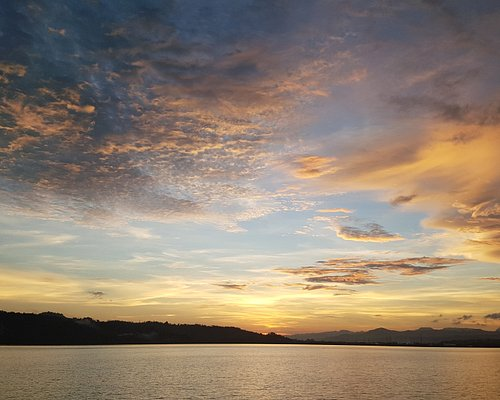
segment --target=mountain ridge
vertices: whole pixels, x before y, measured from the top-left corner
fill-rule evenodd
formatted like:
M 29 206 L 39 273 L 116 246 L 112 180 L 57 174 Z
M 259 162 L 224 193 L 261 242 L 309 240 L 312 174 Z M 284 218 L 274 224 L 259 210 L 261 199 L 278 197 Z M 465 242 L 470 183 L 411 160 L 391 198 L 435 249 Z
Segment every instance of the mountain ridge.
M 476 328 L 461 328 L 449 327 L 440 329 L 436 329 L 428 327 L 423 327 L 412 330 L 398 331 L 381 327 L 370 330 L 357 332 L 349 331 L 334 331 L 314 333 L 307 333 L 286 336 L 292 339 L 310 342 L 327 343 L 350 344 L 390 344 L 413 345 L 473 345 L 478 344 L 497 347 L 500 346 L 500 329 L 493 331 L 487 331 Z

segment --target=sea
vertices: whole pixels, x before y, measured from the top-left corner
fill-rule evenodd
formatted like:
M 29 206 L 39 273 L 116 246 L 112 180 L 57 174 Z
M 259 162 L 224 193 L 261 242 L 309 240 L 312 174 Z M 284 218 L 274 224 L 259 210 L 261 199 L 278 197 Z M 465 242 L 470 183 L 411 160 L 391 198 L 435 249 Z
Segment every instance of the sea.
M 45 399 L 55 400 L 108 399 L 136 400 L 141 399 L 253 399 L 346 399 L 350 400 L 369 399 L 500 399 L 500 349 L 309 345 L 201 345 L 121 345 L 97 346 L 0 346 L 0 398 L 6 400 Z

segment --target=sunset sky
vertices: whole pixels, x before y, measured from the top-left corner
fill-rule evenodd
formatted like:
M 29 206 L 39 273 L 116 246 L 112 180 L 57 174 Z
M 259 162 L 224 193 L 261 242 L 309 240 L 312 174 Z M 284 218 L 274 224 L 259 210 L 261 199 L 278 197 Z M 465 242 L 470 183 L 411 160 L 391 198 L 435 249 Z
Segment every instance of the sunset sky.
M 492 330 L 500 327 L 500 4 L 497 0 L 347 1 L 219 1 L 3 0 L 0 5 L 0 310 L 30 312 L 55 311 L 74 317 L 230 325 L 261 332 L 297 333 L 344 329 L 473 327 Z

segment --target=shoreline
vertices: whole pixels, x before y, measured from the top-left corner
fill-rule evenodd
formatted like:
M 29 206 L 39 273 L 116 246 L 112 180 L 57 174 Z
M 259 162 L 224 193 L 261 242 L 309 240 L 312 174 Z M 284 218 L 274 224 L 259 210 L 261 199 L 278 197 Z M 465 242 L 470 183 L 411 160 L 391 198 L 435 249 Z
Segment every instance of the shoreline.
M 381 343 L 341 343 L 331 342 L 297 343 L 268 343 L 246 342 L 197 342 L 175 343 L 145 343 L 132 342 L 128 343 L 32 343 L 26 344 L 4 343 L 0 343 L 0 347 L 80 347 L 109 346 L 111 347 L 118 346 L 184 346 L 201 345 L 206 346 L 219 345 L 224 346 L 233 345 L 284 346 L 324 346 L 367 347 L 391 347 L 414 348 L 443 348 L 447 349 L 454 348 L 464 349 L 469 348 L 474 348 L 491 349 L 500 348 L 500 343 L 489 345 L 445 344 L 419 344 Z

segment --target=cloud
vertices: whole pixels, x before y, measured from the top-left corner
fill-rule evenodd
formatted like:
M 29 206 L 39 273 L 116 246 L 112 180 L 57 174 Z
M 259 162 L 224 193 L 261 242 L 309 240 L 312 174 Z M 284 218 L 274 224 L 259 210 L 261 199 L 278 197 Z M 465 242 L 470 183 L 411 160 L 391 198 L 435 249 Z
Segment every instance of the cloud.
M 160 236 L 152 233 L 151 229 L 145 228 L 135 227 L 130 225 L 120 226 L 122 227 L 113 228 L 108 235 L 117 237 L 124 236 L 130 236 L 139 239 L 147 240 L 154 239 L 160 239 Z
M 484 318 L 489 319 L 493 319 L 497 320 L 500 319 L 500 313 L 491 313 L 493 314 L 488 314 L 484 316 Z
M 348 241 L 371 242 L 387 242 L 405 240 L 402 236 L 396 233 L 389 232 L 379 224 L 371 222 L 367 223 L 362 223 L 359 219 L 346 215 L 335 215 L 331 216 L 327 215 L 316 215 L 308 220 L 313 223 L 315 222 L 324 223 L 328 229 L 333 229 L 338 237 Z M 334 213 L 350 214 L 352 211 L 348 209 L 340 208 L 342 209 L 336 209 L 320 210 L 321 214 Z M 309 230 L 313 230 L 311 225 L 304 227 Z
M 393 241 L 404 240 L 405 239 L 398 234 L 388 233 L 383 227 L 375 223 L 371 223 L 364 226 L 365 229 L 360 228 L 351 226 L 346 226 L 338 225 L 335 229 L 337 236 L 345 240 L 368 242 L 388 242 Z
M 321 209 L 317 210 L 317 212 L 322 213 L 344 213 L 349 214 L 353 212 L 352 210 L 345 208 L 333 208 L 329 209 Z
M 500 216 L 500 203 L 497 197 L 486 197 L 485 200 L 464 203 L 456 201 L 453 203 L 451 209 L 444 212 L 438 218 L 428 219 L 427 224 L 433 227 L 440 227 L 448 229 L 454 229 L 465 234 L 468 239 L 464 242 L 463 249 L 463 253 L 476 254 L 485 260 L 494 261 L 500 258 L 500 228 L 497 221 Z M 497 196 L 492 188 L 491 196 Z
M 349 271 L 342 275 L 328 275 L 313 277 L 306 278 L 306 282 L 323 283 L 341 283 L 349 285 L 361 285 L 372 284 L 376 283 L 374 275 L 366 271 Z
M 248 286 L 248 284 L 243 284 L 225 283 L 216 283 L 218 284 L 213 284 L 220 287 L 221 287 L 225 289 L 234 290 L 243 290 L 247 288 Z
M 305 179 L 309 179 L 321 177 L 321 176 L 335 173 L 337 171 L 337 167 L 333 166 L 335 159 L 326 157 L 314 156 L 303 156 L 294 161 L 296 166 L 294 174 L 297 178 Z
M 500 281 L 500 277 L 483 277 L 479 279 L 485 280 L 494 281 Z
M 390 201 L 391 205 L 395 206 L 399 206 L 399 205 L 411 202 L 411 201 L 417 197 L 416 193 L 411 195 L 402 195 L 398 196 Z
M 0 62 L 0 83 L 6 84 L 10 82 L 10 79 L 18 77 L 23 77 L 26 73 L 26 67 L 22 65 L 18 64 L 6 63 Z
M 408 112 L 418 110 L 424 110 L 432 113 L 441 119 L 463 123 L 482 125 L 497 125 L 500 121 L 500 113 L 498 113 L 498 104 L 493 104 L 486 106 L 478 106 L 474 107 L 469 105 L 463 105 L 427 96 L 411 96 L 407 97 L 395 97 L 390 100 L 398 107 L 401 112 Z
M 378 260 L 343 258 L 330 259 L 325 261 L 318 261 L 317 265 L 295 268 L 277 268 L 276 271 L 292 275 L 303 276 L 307 282 L 323 284 L 330 283 L 339 283 L 347 285 L 362 285 L 379 283 L 376 272 L 394 272 L 404 276 L 416 276 L 430 273 L 434 271 L 446 269 L 454 265 L 460 264 L 469 261 L 464 259 L 445 258 L 437 257 L 415 257 L 396 260 Z
M 5 230 L 0 232 L 13 239 L 11 243 L 0 245 L 0 247 L 8 248 L 12 248 L 16 247 L 20 248 L 27 247 L 35 247 L 54 246 L 63 245 L 78 239 L 78 236 L 65 233 L 54 234 L 36 230 Z
M 149 5 L 129 3 L 117 11 L 107 3 L 73 5 L 60 9 L 49 2 L 30 7 L 12 6 L 6 10 L 15 26 L 23 26 L 23 30 L 11 29 L 0 63 L 0 73 L 5 84 L 0 93 L 3 138 L 0 144 L 1 204 L 10 212 L 99 226 L 136 220 L 169 222 L 181 219 L 213 223 L 227 230 L 242 231 L 238 223 L 290 207 L 292 201 L 272 195 L 253 182 L 275 158 L 271 147 L 282 142 L 281 132 L 287 124 L 279 122 L 298 120 L 293 111 L 313 100 L 330 94 L 323 82 L 329 77 L 329 87 L 362 81 L 364 74 L 355 59 L 335 42 L 320 40 L 312 47 L 300 45 L 311 42 L 311 34 L 295 30 L 295 21 L 303 25 L 302 6 L 284 10 L 279 5 L 259 6 L 210 4 L 201 19 L 198 6 L 188 7 L 178 4 L 166 8 L 162 2 L 151 1 Z M 276 28 L 295 36 L 287 39 L 288 35 L 270 35 Z M 220 27 L 220 14 L 227 21 L 238 21 Z
M 444 314 L 438 314 L 436 318 L 430 321 L 431 323 L 435 324 L 439 323 L 443 324 L 444 323 L 448 323 L 446 322 L 450 320 L 442 315 Z M 476 323 L 476 325 L 481 325 L 478 323 Z
M 432 127 L 422 127 L 422 133 L 413 137 L 408 137 L 398 145 L 389 144 L 380 148 L 376 155 L 353 152 L 338 158 L 337 164 L 341 167 L 334 175 L 322 177 L 319 183 L 324 191 L 330 188 L 334 192 L 341 186 L 344 190 L 361 191 L 377 191 L 394 204 L 402 204 L 399 192 L 418 193 L 411 201 L 403 201 L 409 209 L 427 212 L 428 216 L 423 222 L 424 227 L 448 230 L 463 238 L 462 246 L 447 249 L 449 252 L 487 261 L 500 260 L 500 228 L 497 222 L 499 214 L 499 198 L 500 176 L 495 167 L 497 155 L 495 150 L 500 144 L 497 128 L 475 125 L 459 126 L 435 122 Z M 348 237 L 364 237 L 363 229 L 338 228 L 339 233 Z M 471 140 L 465 143 L 455 141 L 457 131 L 478 132 Z
M 91 290 L 91 291 L 87 292 L 91 295 L 96 298 L 102 298 L 105 294 L 105 293 L 101 291 L 97 291 Z
M 339 286 L 320 284 L 314 284 L 294 283 L 288 283 L 284 286 L 293 287 L 298 287 L 306 291 L 313 291 L 320 290 L 335 291 L 334 296 L 343 295 L 349 295 L 357 292 L 356 290 L 345 288 L 337 287 Z
M 51 28 L 53 27 L 48 27 L 48 32 L 56 34 L 63 36 L 67 35 L 66 34 L 66 30 L 62 28 L 61 29 Z
M 367 79 L 360 84 L 359 92 L 350 92 L 351 100 L 334 98 L 328 111 L 340 110 L 335 116 L 340 122 L 336 125 L 330 115 L 314 125 L 335 131 L 310 154 L 335 156 L 335 174 L 324 174 L 313 181 L 322 193 L 363 192 L 396 205 L 406 205 L 400 211 L 417 211 L 426 213 L 425 227 L 446 230 L 463 239 L 462 244 L 446 250 L 451 253 L 493 262 L 500 261 L 500 233 L 497 213 L 493 212 L 500 196 L 500 174 L 497 167 L 500 119 L 497 71 L 500 65 L 498 54 L 492 50 L 497 46 L 493 38 L 498 37 L 499 27 L 493 21 L 500 16 L 498 6 L 491 3 L 466 6 L 444 2 L 433 4 L 416 4 L 412 6 L 392 7 L 386 4 L 384 18 L 395 21 L 406 12 L 421 16 L 427 23 L 419 28 L 411 24 L 400 25 L 390 34 L 376 25 L 375 21 L 380 22 L 381 8 L 375 14 L 370 10 L 363 19 L 370 27 L 371 42 L 377 50 L 360 56 L 360 51 L 368 51 L 367 45 L 351 49 L 352 54 L 369 65 Z M 491 209 L 489 216 L 479 215 L 473 210 L 487 203 Z M 296 175 L 297 165 L 292 162 L 289 167 L 291 176 Z M 364 31 L 357 31 L 359 39 Z M 475 16 L 466 19 L 465 14 Z
M 458 325 L 462 324 L 464 322 L 469 321 L 471 320 L 473 316 L 471 315 L 463 315 L 463 316 L 456 318 L 453 322 L 453 324 Z M 474 322 L 473 320 L 472 322 Z
M 426 226 L 458 232 L 466 241 L 457 253 L 486 260 L 499 260 L 500 235 L 495 213 L 500 177 L 497 171 L 498 125 L 498 59 L 494 40 L 498 35 L 498 7 L 493 4 L 467 6 L 474 16 L 466 19 L 461 5 L 415 3 L 395 6 L 387 3 L 365 5 L 333 2 L 259 4 L 254 2 L 174 3 L 132 1 L 117 10 L 110 1 L 74 3 L 62 8 L 48 1 L 26 6 L 12 3 L 6 6 L 0 29 L 6 33 L 0 45 L 0 129 L 0 205 L 7 212 L 103 227 L 135 221 L 193 221 L 211 223 L 229 231 L 242 231 L 241 222 L 299 207 L 298 202 L 308 195 L 303 191 L 277 195 L 260 180 L 288 162 L 289 173 L 303 185 L 317 183 L 323 193 L 354 191 L 382 192 L 383 199 L 428 213 Z M 351 240 L 397 240 L 397 235 L 347 225 L 338 232 Z M 473 211 L 486 204 L 493 210 L 487 216 Z M 415 26 L 414 20 L 426 21 L 425 26 Z

